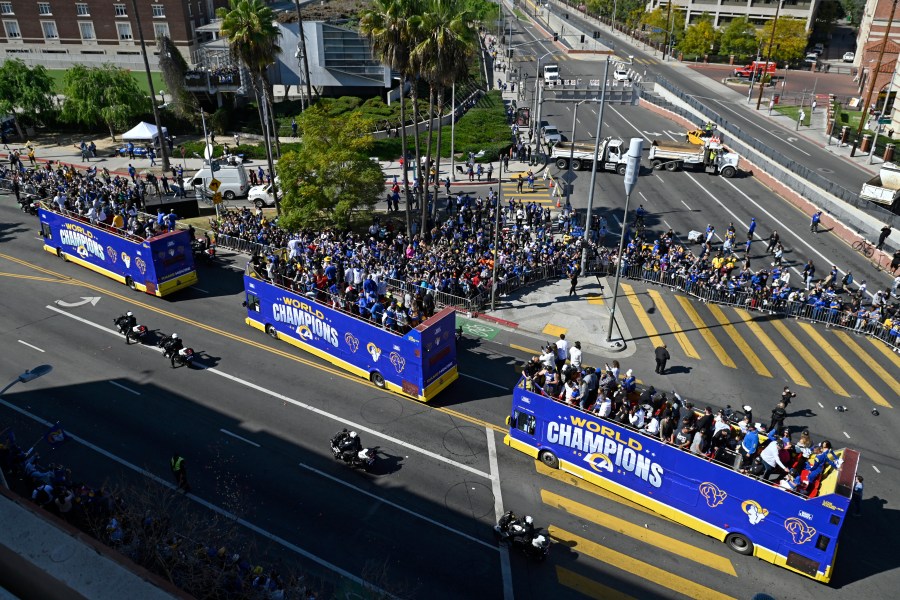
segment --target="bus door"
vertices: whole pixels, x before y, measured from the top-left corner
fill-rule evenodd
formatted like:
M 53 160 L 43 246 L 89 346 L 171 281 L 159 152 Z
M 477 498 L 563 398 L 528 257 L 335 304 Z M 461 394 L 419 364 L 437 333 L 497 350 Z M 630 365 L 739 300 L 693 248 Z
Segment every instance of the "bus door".
M 516 410 L 512 415 L 510 425 L 521 432 L 531 437 L 535 437 L 537 422 L 535 416 L 529 413 Z

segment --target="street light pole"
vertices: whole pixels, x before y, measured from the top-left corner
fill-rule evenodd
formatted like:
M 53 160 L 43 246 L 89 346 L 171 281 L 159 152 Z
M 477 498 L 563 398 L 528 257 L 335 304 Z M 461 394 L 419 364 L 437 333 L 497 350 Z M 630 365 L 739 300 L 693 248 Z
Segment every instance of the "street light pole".
M 673 0 L 669 0 L 667 5 L 666 30 L 665 45 L 663 51 L 662 60 L 666 62 L 668 47 L 669 49 L 670 38 L 672 31 L 670 24 L 672 1 Z
M 157 137 L 160 147 L 160 155 L 163 171 L 169 171 L 169 151 L 167 145 L 167 141 L 163 136 L 163 130 L 159 110 L 155 102 L 155 97 L 154 86 L 152 78 L 140 16 L 137 4 L 137 0 L 132 0 L 132 6 L 134 11 L 144 65 L 151 97 L 151 101 L 155 123 L 157 130 Z
M 502 198 L 503 162 L 501 159 L 499 167 L 498 192 L 495 211 L 494 252 L 492 271 L 491 309 L 496 310 L 496 300 L 498 284 L 497 277 L 499 258 L 499 249 L 500 213 L 501 210 Z
M 859 140 L 864 126 L 867 120 L 867 115 L 878 74 L 880 70 L 883 58 L 888 41 L 898 0 L 893 0 L 887 26 L 885 30 L 875 68 L 870 74 L 871 80 L 865 102 L 863 106 L 858 128 L 854 142 L 849 156 L 853 157 L 858 147 Z
M 779 0 L 774 19 L 766 58 L 766 64 L 764 73 L 760 76 L 759 93 L 756 107 L 756 111 L 760 109 L 763 92 L 763 84 L 762 80 L 768 72 L 768 63 L 771 59 L 772 50 L 775 38 L 775 34 L 777 25 L 777 20 L 779 16 L 780 9 L 783 3 L 783 0 Z M 751 83 L 751 90 L 752 88 L 752 81 Z
M 453 181 L 457 181 L 455 170 L 455 128 L 456 114 L 455 91 L 455 80 L 452 84 L 451 101 L 451 146 L 450 161 L 451 163 L 450 168 Z M 402 94 L 401 96 L 401 102 L 402 100 Z
M 0 391 L 0 396 L 2 396 L 5 392 L 18 383 L 26 383 L 45 375 L 52 370 L 52 366 L 44 364 L 26 371 L 18 376 L 1 390 Z M 0 469 L 0 485 L 7 489 L 10 489 L 2 469 Z
M 571 176 L 573 167 L 574 150 L 578 107 L 589 100 L 586 99 L 578 102 L 574 105 L 572 127 L 572 132 L 570 142 L 570 150 L 567 168 L 568 178 L 566 179 L 571 180 Z M 571 187 L 572 187 L 571 181 L 566 181 L 566 207 L 570 206 Z

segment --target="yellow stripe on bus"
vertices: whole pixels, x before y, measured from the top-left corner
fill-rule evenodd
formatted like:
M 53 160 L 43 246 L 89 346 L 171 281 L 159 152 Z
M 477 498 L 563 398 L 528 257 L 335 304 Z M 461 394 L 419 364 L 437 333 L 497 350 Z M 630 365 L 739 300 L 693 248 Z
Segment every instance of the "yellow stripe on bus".
M 834 394 L 844 397 L 850 397 L 849 393 L 844 389 L 824 366 L 811 354 L 810 349 L 801 342 L 788 328 L 781 320 L 776 319 L 771 321 L 773 326 L 809 366 L 822 380 Z
M 789 377 L 795 384 L 805 387 L 811 387 L 809 383 L 805 378 L 787 358 L 784 354 L 767 334 L 762 329 L 759 324 L 754 321 L 752 316 L 746 310 L 735 308 L 735 311 L 751 331 L 773 357 L 778 364 L 782 366 Z
M 648 293 L 653 300 L 667 324 L 685 353 L 689 358 L 700 359 L 699 355 L 680 325 L 658 291 L 649 289 Z
M 730 322 L 721 309 L 716 305 L 708 303 L 707 307 L 724 330 L 754 369 L 759 375 L 772 378 L 772 374 L 765 366 Z
M 551 525 L 548 529 L 551 538 L 566 544 L 572 549 L 601 562 L 642 578 L 668 589 L 697 600 L 735 600 L 733 597 L 674 574 L 650 563 L 644 562 Z
M 662 534 L 645 527 L 630 522 L 610 514 L 602 512 L 546 490 L 542 489 L 541 494 L 542 501 L 548 505 L 616 532 L 678 556 L 685 559 L 690 560 L 732 576 L 738 576 L 731 561 L 724 557 Z
M 813 326 L 807 323 L 797 323 L 815 343 L 837 364 L 870 399 L 877 404 L 884 407 L 892 408 L 892 405 L 855 369 L 850 364 Z
M 660 346 L 663 342 L 645 310 L 641 304 L 640 300 L 636 295 L 633 288 L 630 285 L 622 283 L 621 287 L 624 294 L 627 297 L 639 320 L 654 347 Z
M 872 360 L 870 356 L 845 332 L 841 331 L 834 331 L 834 333 L 859 359 L 869 366 L 871 370 L 891 388 L 896 397 L 900 397 L 900 382 L 888 374 L 886 370 Z
M 681 296 L 676 296 L 683 309 L 708 345 L 723 365 L 732 368 L 737 368 L 736 365 L 715 337 L 701 318 L 693 305 L 693 301 L 688 298 Z
M 562 585 L 571 589 L 583 595 L 596 600 L 635 600 L 633 597 L 601 583 L 576 573 L 560 566 L 556 566 L 556 571 L 558 582 Z

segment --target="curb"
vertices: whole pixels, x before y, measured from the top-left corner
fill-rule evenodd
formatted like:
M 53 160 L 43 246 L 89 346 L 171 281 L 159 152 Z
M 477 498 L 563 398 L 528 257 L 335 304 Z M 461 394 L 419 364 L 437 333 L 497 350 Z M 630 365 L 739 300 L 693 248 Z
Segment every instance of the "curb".
M 508 320 L 493 316 L 483 313 L 473 312 L 472 315 L 473 318 L 480 319 L 487 321 L 492 322 L 496 324 L 514 329 L 518 329 L 519 324 Z

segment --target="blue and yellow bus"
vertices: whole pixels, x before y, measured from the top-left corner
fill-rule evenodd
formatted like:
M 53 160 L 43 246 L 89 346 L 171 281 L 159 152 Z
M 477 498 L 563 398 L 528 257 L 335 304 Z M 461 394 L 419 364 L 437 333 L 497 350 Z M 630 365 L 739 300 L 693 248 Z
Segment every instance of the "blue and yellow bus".
M 248 325 L 265 332 L 273 338 L 285 341 L 354 374 L 368 379 L 377 386 L 426 403 L 458 378 L 455 332 L 455 310 L 447 308 L 402 335 L 385 329 L 358 317 L 258 277 L 250 265 L 244 277 Z
M 40 230 L 44 243 L 43 248 L 68 262 L 72 262 L 123 283 L 138 291 L 162 297 L 197 283 L 197 275 L 194 265 L 190 236 L 188 230 L 179 230 L 147 238 L 137 237 L 125 231 L 101 224 L 93 224 L 87 219 L 70 212 L 64 214 L 45 205 L 39 209 Z
M 835 451 L 842 459 L 840 468 L 826 473 L 814 497 L 802 496 L 744 474 L 729 467 L 662 442 L 658 439 L 526 389 L 524 377 L 514 390 L 506 444 L 539 460 L 548 466 L 566 471 L 686 526 L 725 542 L 733 551 L 757 557 L 822 582 L 828 582 L 831 578 L 840 534 L 848 510 L 860 454 L 851 448 Z

